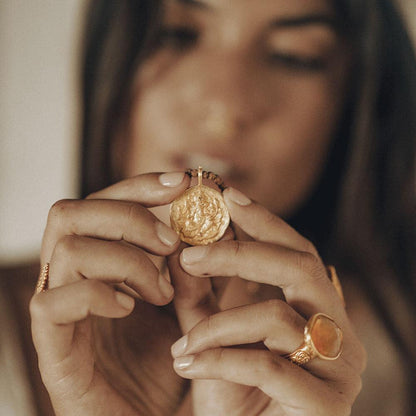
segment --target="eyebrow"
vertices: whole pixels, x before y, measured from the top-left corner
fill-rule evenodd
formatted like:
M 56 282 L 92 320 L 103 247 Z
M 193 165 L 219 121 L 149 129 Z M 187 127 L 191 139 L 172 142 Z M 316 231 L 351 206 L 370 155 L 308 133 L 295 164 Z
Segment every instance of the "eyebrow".
M 209 6 L 205 3 L 203 1 L 197 0 L 175 0 L 179 3 L 185 4 L 191 6 L 201 9 L 209 9 Z
M 339 23 L 336 18 L 327 14 L 305 14 L 307 15 L 280 17 L 271 23 L 271 28 L 295 28 L 316 25 L 323 25 L 329 27 L 337 33 L 340 31 L 340 27 Z M 204 9 L 206 10 L 211 9 L 211 6 L 206 3 L 202 0 L 173 0 L 179 3 L 200 9 Z
M 339 31 L 339 24 L 335 18 L 325 14 L 310 14 L 306 15 L 297 16 L 289 17 L 282 17 L 277 19 L 271 23 L 271 27 L 276 29 L 281 28 L 295 28 L 316 25 L 322 25 L 327 26 L 337 32 Z

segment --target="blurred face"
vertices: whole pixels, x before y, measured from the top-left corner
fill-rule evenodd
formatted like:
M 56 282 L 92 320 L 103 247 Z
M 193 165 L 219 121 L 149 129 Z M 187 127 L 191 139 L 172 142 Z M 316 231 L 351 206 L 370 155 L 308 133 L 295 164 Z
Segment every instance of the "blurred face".
M 346 47 L 337 33 L 330 1 L 320 0 L 168 0 L 166 4 L 159 44 L 155 51 L 140 68 L 136 78 L 125 174 L 129 176 L 148 171 L 174 171 L 201 166 L 222 176 L 227 185 L 234 186 L 280 215 L 289 215 L 312 192 L 322 170 L 333 133 L 342 111 L 348 63 Z

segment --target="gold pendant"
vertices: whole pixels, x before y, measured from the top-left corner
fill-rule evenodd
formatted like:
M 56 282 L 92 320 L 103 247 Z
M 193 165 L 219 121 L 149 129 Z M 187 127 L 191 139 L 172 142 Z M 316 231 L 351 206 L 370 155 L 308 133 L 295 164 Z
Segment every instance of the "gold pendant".
M 188 189 L 180 196 L 172 202 L 170 209 L 170 219 L 172 228 L 177 232 L 181 240 L 191 245 L 206 245 L 219 240 L 224 234 L 230 222 L 230 216 L 221 193 L 202 184 L 202 167 L 198 168 L 198 184 Z

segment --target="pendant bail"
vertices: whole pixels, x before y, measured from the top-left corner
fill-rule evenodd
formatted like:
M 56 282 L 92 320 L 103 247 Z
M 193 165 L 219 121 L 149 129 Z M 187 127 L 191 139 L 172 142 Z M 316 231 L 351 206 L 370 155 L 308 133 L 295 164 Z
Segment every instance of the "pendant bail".
M 201 186 L 202 184 L 203 171 L 201 166 L 199 166 L 198 169 L 198 186 Z

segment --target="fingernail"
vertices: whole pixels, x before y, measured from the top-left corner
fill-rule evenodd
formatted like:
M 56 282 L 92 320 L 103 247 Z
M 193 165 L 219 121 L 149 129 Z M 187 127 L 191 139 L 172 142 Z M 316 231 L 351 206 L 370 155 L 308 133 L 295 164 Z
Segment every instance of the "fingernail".
M 156 231 L 158 236 L 162 243 L 169 246 L 173 246 L 178 240 L 178 234 L 172 229 L 163 223 L 161 222 L 157 222 L 156 227 Z
M 205 246 L 199 246 L 197 247 L 193 247 L 187 248 L 182 251 L 182 259 L 183 263 L 188 264 L 192 264 L 197 262 L 204 258 L 207 252 L 208 248 Z
M 160 290 L 165 297 L 169 299 L 171 298 L 174 292 L 174 289 L 172 285 L 161 275 L 159 275 L 158 282 L 158 283 Z
M 194 356 L 192 355 L 188 355 L 190 356 L 185 356 L 176 358 L 174 361 L 174 367 L 179 370 L 184 370 L 188 368 L 192 364 L 194 360 Z
M 134 307 L 135 301 L 133 298 L 121 292 L 116 291 L 115 294 L 116 301 L 124 308 L 128 310 L 130 310 Z
M 188 341 L 188 335 L 186 335 L 182 337 L 173 344 L 171 348 L 171 353 L 173 357 L 177 357 L 184 354 L 187 347 Z
M 233 202 L 241 206 L 245 206 L 250 205 L 252 201 L 245 195 L 241 192 L 234 188 L 228 188 L 224 193 L 224 197 L 229 199 Z
M 159 176 L 159 182 L 163 185 L 169 187 L 175 187 L 182 183 L 183 180 L 185 175 L 185 172 L 170 172 L 168 173 L 164 173 Z

